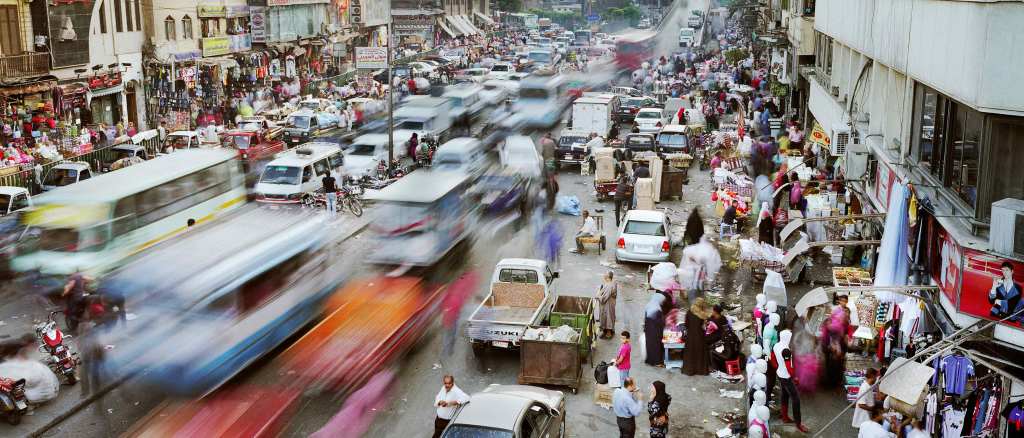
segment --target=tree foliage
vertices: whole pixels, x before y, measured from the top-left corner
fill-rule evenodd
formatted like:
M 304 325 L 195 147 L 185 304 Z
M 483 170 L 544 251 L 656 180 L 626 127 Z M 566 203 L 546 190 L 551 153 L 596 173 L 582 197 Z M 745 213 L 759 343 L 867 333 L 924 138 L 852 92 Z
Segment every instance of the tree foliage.
M 522 0 L 497 0 L 496 5 L 499 10 L 509 12 L 520 12 L 523 7 Z

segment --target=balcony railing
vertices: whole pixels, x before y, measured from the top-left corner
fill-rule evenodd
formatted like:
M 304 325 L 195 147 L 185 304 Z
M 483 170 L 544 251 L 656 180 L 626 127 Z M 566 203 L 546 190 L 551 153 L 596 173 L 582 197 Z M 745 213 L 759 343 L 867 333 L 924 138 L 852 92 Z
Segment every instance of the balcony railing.
M 15 55 L 0 55 L 0 77 L 5 78 L 18 78 L 43 75 L 47 74 L 50 70 L 50 56 L 48 52 L 31 52 Z

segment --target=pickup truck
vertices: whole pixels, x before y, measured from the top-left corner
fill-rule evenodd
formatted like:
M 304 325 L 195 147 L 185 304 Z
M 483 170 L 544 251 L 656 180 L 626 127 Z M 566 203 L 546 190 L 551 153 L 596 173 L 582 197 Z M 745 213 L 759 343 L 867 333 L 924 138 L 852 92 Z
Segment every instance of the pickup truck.
M 532 325 L 542 325 L 550 313 L 555 301 L 555 296 L 552 286 L 553 280 L 559 276 L 543 260 L 511 258 L 501 260 L 496 266 L 491 280 L 490 293 L 477 308 L 467 321 L 467 333 L 475 356 L 480 356 L 490 347 L 510 349 L 518 347 L 521 339 L 527 328 Z

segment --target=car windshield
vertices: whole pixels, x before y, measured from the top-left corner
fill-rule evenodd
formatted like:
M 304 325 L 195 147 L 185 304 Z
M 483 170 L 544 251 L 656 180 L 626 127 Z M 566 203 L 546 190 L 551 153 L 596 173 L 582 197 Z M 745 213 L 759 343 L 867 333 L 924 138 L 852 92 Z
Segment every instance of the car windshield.
M 425 129 L 425 122 L 421 121 L 405 120 L 396 125 L 394 129 L 403 130 L 410 130 L 419 131 Z
M 48 173 L 44 182 L 44 185 L 49 186 L 64 186 L 72 184 L 77 181 L 78 171 L 74 169 L 55 168 Z
M 230 145 L 240 150 L 244 150 L 249 148 L 250 146 L 251 137 L 243 135 L 236 135 L 234 136 L 228 136 Z
M 664 224 L 657 222 L 650 222 L 631 220 L 626 223 L 623 234 L 643 235 L 650 236 L 666 236 Z
M 580 136 L 562 136 L 559 140 L 559 144 L 562 146 L 570 146 L 574 144 L 584 144 L 588 141 L 586 137 Z
M 310 125 L 310 121 L 311 117 L 307 116 L 291 116 L 288 120 L 289 125 L 297 128 L 304 129 L 308 128 Z
M 548 91 L 543 88 L 522 88 L 520 90 L 519 97 L 522 99 L 548 99 Z
M 99 225 L 93 227 L 81 229 L 71 228 L 40 228 L 38 246 L 40 250 L 45 251 L 73 252 L 82 251 L 90 252 L 100 250 L 105 242 L 107 237 L 108 226 L 104 225 Z
M 267 184 L 296 185 L 300 184 L 301 172 L 301 168 L 293 166 L 269 165 L 264 170 L 261 177 L 260 182 Z
M 653 141 L 650 137 L 642 136 L 643 137 L 639 136 L 635 137 L 630 137 L 627 141 L 627 146 L 632 147 L 648 147 L 653 146 Z
M 628 99 L 624 105 L 624 106 L 635 107 L 639 107 L 643 105 L 644 101 L 644 99 Z
M 348 150 L 347 155 L 366 156 L 370 156 L 374 155 L 376 149 L 375 145 L 363 144 L 355 144 Z
M 480 426 L 456 424 L 448 427 L 445 431 L 443 438 L 513 438 L 512 431 L 489 428 Z
M 126 158 L 132 158 L 135 154 L 133 150 L 116 149 L 114 150 L 115 156 L 114 162 L 115 161 Z
M 491 70 L 493 72 L 508 72 L 510 69 L 508 65 L 504 65 L 498 64 L 500 65 L 494 65 Z
M 663 144 L 668 145 L 678 146 L 682 146 L 687 144 L 687 137 L 683 134 L 663 134 L 659 137 L 659 141 Z
M 546 63 L 550 62 L 551 58 L 551 54 L 547 52 L 529 52 L 529 59 L 533 61 L 542 63 Z
M 657 112 L 643 111 L 644 112 L 639 112 L 636 117 L 636 118 L 643 119 L 656 119 L 660 118 L 661 115 Z

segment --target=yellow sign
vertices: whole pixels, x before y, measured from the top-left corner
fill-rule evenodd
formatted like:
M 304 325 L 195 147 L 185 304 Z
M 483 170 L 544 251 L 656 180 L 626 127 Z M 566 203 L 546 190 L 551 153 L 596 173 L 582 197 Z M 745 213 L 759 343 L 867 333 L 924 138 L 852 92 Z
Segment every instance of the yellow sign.
M 202 39 L 202 51 L 204 57 L 224 55 L 231 52 L 230 43 L 230 38 L 225 36 L 223 37 L 208 37 Z
M 826 148 L 828 148 L 830 144 L 830 139 L 828 135 L 824 130 L 822 126 L 817 122 L 815 122 L 809 138 L 810 142 L 817 143 Z
M 109 209 L 107 205 L 101 204 L 70 205 L 56 204 L 47 204 L 31 210 L 24 217 L 25 225 L 49 228 L 79 228 L 91 226 L 109 219 Z

